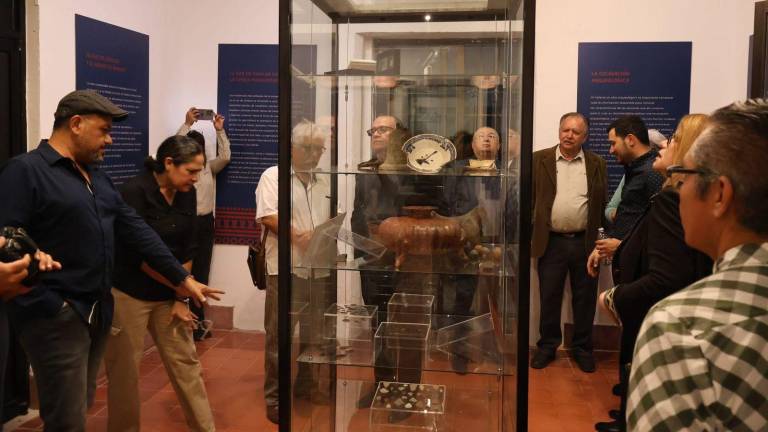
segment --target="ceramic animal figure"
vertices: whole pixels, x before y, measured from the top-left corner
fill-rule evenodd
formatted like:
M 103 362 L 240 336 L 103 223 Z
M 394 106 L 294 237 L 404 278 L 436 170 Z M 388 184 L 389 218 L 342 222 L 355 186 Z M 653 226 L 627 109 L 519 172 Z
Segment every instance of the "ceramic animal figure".
M 408 216 L 391 217 L 386 219 L 379 225 L 378 235 L 383 244 L 395 253 L 395 268 L 399 269 L 408 255 L 425 256 L 455 252 L 464 259 L 467 259 L 464 248 L 467 243 L 474 244 L 478 242 L 482 231 L 482 219 L 484 215 L 484 210 L 478 207 L 464 215 L 455 217 L 448 217 L 437 214 L 434 207 L 424 206 L 413 206 L 404 208 Z

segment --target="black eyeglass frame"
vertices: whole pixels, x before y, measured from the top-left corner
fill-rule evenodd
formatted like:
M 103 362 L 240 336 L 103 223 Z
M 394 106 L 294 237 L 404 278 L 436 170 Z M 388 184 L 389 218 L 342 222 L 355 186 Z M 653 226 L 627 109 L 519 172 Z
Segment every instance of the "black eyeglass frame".
M 393 131 L 396 129 L 388 126 L 380 126 L 378 127 L 372 128 L 367 130 L 366 132 L 369 137 L 374 135 L 374 133 L 378 132 L 382 134 Z
M 681 165 L 673 165 L 666 168 L 666 177 L 670 177 L 676 174 L 694 174 L 704 176 L 708 176 L 712 174 L 712 172 L 708 170 L 699 168 L 685 168 Z

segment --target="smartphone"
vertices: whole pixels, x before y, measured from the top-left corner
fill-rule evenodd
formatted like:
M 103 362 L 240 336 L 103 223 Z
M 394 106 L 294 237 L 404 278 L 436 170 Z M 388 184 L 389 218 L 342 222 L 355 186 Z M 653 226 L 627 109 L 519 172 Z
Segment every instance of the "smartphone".
M 197 109 L 198 114 L 197 116 L 197 120 L 213 120 L 214 116 L 215 115 L 213 110 L 211 109 Z

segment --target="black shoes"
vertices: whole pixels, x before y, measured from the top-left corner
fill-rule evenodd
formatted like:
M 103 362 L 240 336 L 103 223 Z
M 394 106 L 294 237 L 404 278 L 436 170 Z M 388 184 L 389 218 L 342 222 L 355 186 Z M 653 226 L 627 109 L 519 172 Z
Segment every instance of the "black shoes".
M 571 354 L 573 358 L 580 370 L 586 373 L 591 373 L 595 372 L 596 368 L 594 357 L 592 353 L 581 349 L 573 349 Z
M 626 432 L 626 426 L 624 422 L 625 421 L 615 420 L 608 422 L 600 422 L 595 424 L 595 430 L 599 432 Z
M 193 330 L 193 337 L 194 341 L 198 341 L 198 342 L 212 337 L 212 333 L 210 330 L 206 330 L 199 328 L 197 328 Z
M 538 349 L 534 355 L 531 361 L 531 367 L 535 369 L 542 369 L 548 366 L 556 357 L 556 352 L 542 349 Z
M 266 416 L 268 420 L 274 424 L 278 425 L 279 423 L 279 409 L 277 405 L 269 405 L 267 406 L 266 407 Z
M 212 320 L 200 320 L 197 324 L 193 331 L 193 337 L 194 341 L 201 341 L 212 337 L 211 329 L 213 325 Z

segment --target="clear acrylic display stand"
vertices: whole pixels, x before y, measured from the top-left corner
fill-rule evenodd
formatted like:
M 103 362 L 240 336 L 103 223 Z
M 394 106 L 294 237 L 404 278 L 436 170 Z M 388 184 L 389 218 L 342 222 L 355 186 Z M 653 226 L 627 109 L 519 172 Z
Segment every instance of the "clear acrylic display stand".
M 402 431 L 438 431 L 443 430 L 446 394 L 446 387 L 442 385 L 391 382 L 381 381 L 378 386 L 372 403 L 369 420 L 369 430 L 377 432 Z
M 379 325 L 374 338 L 374 364 L 382 366 L 400 365 L 401 363 L 396 360 L 400 357 L 400 350 L 409 350 L 412 354 L 419 353 L 419 356 L 409 355 L 409 358 L 419 358 L 421 364 L 405 365 L 405 367 L 418 368 L 422 368 L 423 361 L 426 357 L 430 328 L 430 324 L 410 323 L 383 322 Z
M 491 314 L 487 313 L 458 323 L 441 328 L 436 331 L 435 348 L 447 354 L 462 357 L 479 363 L 485 360 L 497 361 L 500 355 L 496 348 L 494 326 Z
M 434 299 L 434 295 L 418 294 L 413 294 L 398 292 L 392 295 L 389 300 L 387 306 L 387 320 L 391 322 L 430 324 L 431 322 Z
M 377 325 L 377 317 L 378 307 L 371 305 L 363 305 L 353 304 L 341 305 L 334 303 L 324 312 L 324 334 L 326 339 L 335 341 L 338 346 L 343 349 L 346 347 L 356 347 L 360 345 L 366 345 L 370 350 L 372 341 L 371 337 Z

